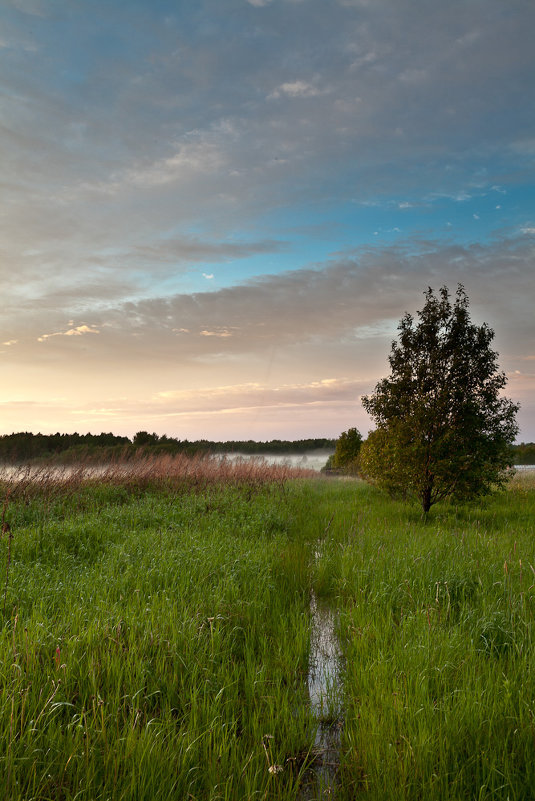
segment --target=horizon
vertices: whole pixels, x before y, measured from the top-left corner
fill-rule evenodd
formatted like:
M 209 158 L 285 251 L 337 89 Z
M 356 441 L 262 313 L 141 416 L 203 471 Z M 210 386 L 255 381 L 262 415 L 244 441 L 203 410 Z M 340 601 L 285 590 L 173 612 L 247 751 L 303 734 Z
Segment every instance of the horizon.
M 195 444 L 199 442 L 205 441 L 209 444 L 223 444 L 228 443 L 247 444 L 251 442 L 255 444 L 270 444 L 274 442 L 289 443 L 297 443 L 309 440 L 328 440 L 335 443 L 338 437 L 332 437 L 319 435 L 317 436 L 303 437 L 298 439 L 286 439 L 279 437 L 274 437 L 270 439 L 259 440 L 247 439 L 207 439 L 203 437 L 196 440 L 191 440 L 188 438 L 180 439 L 166 434 L 156 435 L 160 438 L 165 437 L 170 440 L 176 440 L 183 443 L 187 441 L 191 444 Z M 0 434 L 0 438 L 24 434 L 28 434 L 32 436 L 73 436 L 77 435 L 82 436 L 91 436 L 96 437 L 103 435 L 122 436 L 126 437 L 132 442 L 136 434 L 131 436 L 116 434 L 112 431 L 102 431 L 96 432 L 86 431 L 82 432 L 74 431 L 65 432 L 61 431 L 49 432 L 14 431 Z M 530 441 L 517 438 L 512 446 L 527 445 L 533 445 L 535 442 Z M 314 451 L 321 451 L 325 450 L 325 446 L 319 446 L 306 451 L 300 451 L 295 453 L 311 453 Z M 147 432 L 144 430 L 139 430 L 145 433 L 153 434 L 157 432 Z M 367 436 L 363 435 L 363 442 Z
M 416 4 L 411 0 L 284 0 L 114 1 L 8 0 L 0 10 L 0 62 L 3 78 L 0 176 L 3 188 L 0 247 L 2 270 L 0 433 L 112 432 L 131 438 L 141 429 L 188 441 L 334 439 L 353 426 L 365 436 L 374 425 L 359 401 L 389 372 L 387 357 L 401 317 L 422 308 L 426 288 L 466 286 L 473 322 L 493 328 L 499 365 L 509 378 L 504 394 L 520 403 L 518 443 L 535 442 L 535 280 L 535 110 L 533 102 L 535 4 L 525 0 L 506 7 L 498 0 L 480 3 Z

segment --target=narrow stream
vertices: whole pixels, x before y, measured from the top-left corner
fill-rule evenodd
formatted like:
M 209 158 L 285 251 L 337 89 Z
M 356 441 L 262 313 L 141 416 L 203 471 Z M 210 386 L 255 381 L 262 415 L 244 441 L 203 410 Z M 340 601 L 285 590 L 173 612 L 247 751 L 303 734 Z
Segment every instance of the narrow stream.
M 310 604 L 311 622 L 311 639 L 309 663 L 308 686 L 311 710 L 317 723 L 313 753 L 314 760 L 301 794 L 301 801 L 314 801 L 318 799 L 333 798 L 336 793 L 343 717 L 342 692 L 342 662 L 341 653 L 335 630 L 338 615 L 327 600 L 319 599 L 312 591 Z

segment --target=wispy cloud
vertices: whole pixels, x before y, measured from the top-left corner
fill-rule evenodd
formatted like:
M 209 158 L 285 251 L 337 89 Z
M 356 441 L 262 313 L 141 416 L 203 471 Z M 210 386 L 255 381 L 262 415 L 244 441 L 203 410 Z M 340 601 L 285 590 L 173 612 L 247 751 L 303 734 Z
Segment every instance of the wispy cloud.
M 488 244 L 466 246 L 428 242 L 407 242 L 338 256 L 330 262 L 310 268 L 259 277 L 235 286 L 211 291 L 156 297 L 110 306 L 104 311 L 92 310 L 93 324 L 72 325 L 38 337 L 52 346 L 54 341 L 100 333 L 94 356 L 113 355 L 119 362 L 127 352 L 141 365 L 150 363 L 155 357 L 200 362 L 210 356 L 220 354 L 222 361 L 246 354 L 267 354 L 272 348 L 287 349 L 287 363 L 292 353 L 325 369 L 331 347 L 336 347 L 341 358 L 345 359 L 352 349 L 366 373 L 388 344 L 404 311 L 417 309 L 424 288 L 430 285 L 437 288 L 446 282 L 453 290 L 458 282 L 464 283 L 478 310 L 487 308 L 490 321 L 499 327 L 501 340 L 535 337 L 530 306 L 532 274 L 531 248 L 525 237 Z M 13 329 L 13 339 L 23 339 L 23 333 Z
M 200 335 L 204 337 L 212 337 L 225 338 L 233 336 L 233 330 L 228 328 L 219 328 L 215 330 L 210 330 L 204 329 L 200 331 Z
M 179 238 L 162 238 L 158 241 L 148 244 L 139 244 L 122 254 L 118 258 L 139 259 L 149 260 L 153 262 L 220 262 L 224 262 L 233 259 L 243 259 L 253 255 L 267 253 L 277 253 L 285 250 L 288 246 L 286 242 L 269 240 L 254 242 L 212 242 L 183 236 Z
M 158 393 L 149 402 L 154 413 L 171 415 L 195 410 L 204 411 L 215 411 L 229 409 L 257 408 L 339 402 L 354 402 L 365 385 L 361 382 L 345 378 L 327 378 L 307 383 L 297 384 L 283 384 L 274 387 L 255 383 L 215 386 L 199 391 L 164 390 Z
M 301 80 L 296 80 L 283 83 L 268 95 L 268 99 L 277 99 L 282 96 L 286 96 L 292 98 L 303 98 L 316 97 L 329 91 L 328 89 L 321 89 L 317 86 L 311 83 Z
M 43 334 L 36 339 L 39 343 L 55 337 L 76 337 L 83 336 L 87 334 L 100 334 L 100 331 L 96 327 L 84 324 L 70 328 L 64 331 L 60 331 L 56 332 Z M 14 343 L 18 340 L 12 340 L 10 344 Z
M 180 144 L 173 155 L 145 165 L 141 164 L 129 169 L 116 181 L 112 181 L 111 186 L 119 186 L 122 181 L 142 187 L 150 187 L 163 185 L 184 180 L 190 180 L 200 174 L 206 174 L 220 168 L 224 162 L 224 155 L 215 143 L 207 141 Z

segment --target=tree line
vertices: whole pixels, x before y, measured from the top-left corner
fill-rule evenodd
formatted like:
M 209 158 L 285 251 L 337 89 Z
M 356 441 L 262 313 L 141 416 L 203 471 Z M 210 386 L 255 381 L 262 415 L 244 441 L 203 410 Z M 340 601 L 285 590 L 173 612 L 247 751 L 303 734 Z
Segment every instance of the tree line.
M 351 428 L 341 434 L 335 442 L 335 451 L 328 459 L 323 471 L 327 473 L 336 473 L 356 476 L 361 475 L 360 460 L 361 447 L 365 441 L 359 431 L 355 428 Z M 520 466 L 526 465 L 535 466 L 535 443 L 523 443 L 510 445 L 511 463 Z
M 512 447 L 514 462 L 517 465 L 535 465 L 535 443 L 520 443 Z
M 327 438 L 313 438 L 298 440 L 288 440 L 274 439 L 269 441 L 239 440 L 221 441 L 217 442 L 204 439 L 193 441 L 179 439 L 145 431 L 138 431 L 133 438 L 107 433 L 94 434 L 64 433 L 47 434 L 24 432 L 0 435 L 0 461 L 4 463 L 18 463 L 41 459 L 74 460 L 83 456 L 93 456 L 97 458 L 111 458 L 115 456 L 130 457 L 142 450 L 153 453 L 182 454 L 193 456 L 200 454 L 242 453 L 246 455 L 255 454 L 286 454 L 303 453 L 321 449 L 332 450 L 335 446 L 335 440 Z

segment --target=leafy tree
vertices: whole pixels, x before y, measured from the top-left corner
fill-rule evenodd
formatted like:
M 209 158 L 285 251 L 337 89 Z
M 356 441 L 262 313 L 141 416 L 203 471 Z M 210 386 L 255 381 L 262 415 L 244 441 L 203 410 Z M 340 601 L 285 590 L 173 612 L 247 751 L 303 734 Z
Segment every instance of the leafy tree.
M 378 383 L 373 394 L 362 398 L 363 406 L 376 422 L 377 430 L 370 435 L 361 450 L 361 471 L 369 480 L 393 493 L 417 496 L 426 514 L 433 504 L 446 498 L 467 499 L 490 492 L 494 486 L 503 485 L 512 462 L 511 445 L 518 431 L 516 420 L 518 405 L 501 395 L 507 377 L 497 367 L 497 353 L 489 347 L 495 332 L 485 324 L 478 326 L 471 323 L 468 308 L 469 302 L 463 286 L 459 285 L 452 305 L 447 287 L 441 287 L 438 298 L 430 287 L 425 294 L 426 303 L 418 315 L 418 323 L 408 313 L 400 320 L 398 342 L 394 340 L 389 360 L 392 374 Z
M 158 442 L 159 438 L 156 433 L 149 433 L 146 431 L 138 431 L 134 436 L 133 440 L 133 444 L 137 447 L 143 447 L 147 446 L 154 445 Z
M 513 446 L 513 457 L 515 464 L 526 465 L 535 465 L 535 443 L 520 443 L 520 444 Z
M 362 436 L 356 428 L 351 428 L 347 431 L 342 433 L 336 442 L 335 451 L 328 461 L 327 468 L 343 469 L 347 473 L 354 474 L 358 473 L 359 455 L 362 444 Z

